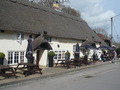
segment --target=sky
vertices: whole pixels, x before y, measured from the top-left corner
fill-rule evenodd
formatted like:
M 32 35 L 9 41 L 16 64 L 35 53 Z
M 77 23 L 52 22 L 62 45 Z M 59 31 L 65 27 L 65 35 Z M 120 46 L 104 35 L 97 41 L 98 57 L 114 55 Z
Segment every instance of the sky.
M 92 29 L 97 28 L 101 28 L 105 30 L 106 30 L 106 31 L 111 38 L 111 17 L 113 17 L 113 39 L 118 42 L 120 42 L 120 26 L 119 28 L 120 24 L 120 0 L 69 0 L 68 1 L 70 1 L 69 3 L 64 3 L 64 4 L 73 8 L 76 10 L 78 10 L 81 14 L 81 18 L 85 20 Z M 39 0 L 34 0 L 37 1 L 41 1 Z M 67 1 L 68 0 L 66 0 L 63 1 Z M 62 0 L 59 0 L 61 1 L 62 1 Z
M 113 36 L 114 40 L 117 40 L 115 41 L 120 42 L 120 26 L 119 28 L 120 24 L 120 0 L 68 0 L 71 2 L 69 3 L 65 3 L 65 5 L 67 5 L 75 9 L 76 10 L 78 10 L 81 14 L 81 18 L 83 18 L 88 24 L 92 29 L 97 28 L 102 28 L 106 30 L 109 36 L 110 34 L 111 36 L 111 17 L 113 17 Z

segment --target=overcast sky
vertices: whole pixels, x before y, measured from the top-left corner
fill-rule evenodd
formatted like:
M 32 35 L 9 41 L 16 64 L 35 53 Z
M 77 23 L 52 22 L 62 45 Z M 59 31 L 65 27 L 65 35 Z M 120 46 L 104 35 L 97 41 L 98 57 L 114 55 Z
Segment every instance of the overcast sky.
M 115 18 L 114 19 L 113 22 L 114 20 L 113 34 L 114 39 L 118 39 L 117 38 L 119 34 L 119 40 L 120 38 L 120 17 L 119 13 L 120 15 L 120 0 L 69 0 L 70 2 L 71 3 L 66 3 L 66 5 L 70 6 L 75 9 L 79 11 L 81 13 L 81 17 L 86 21 L 91 28 L 101 28 L 105 29 L 108 33 L 109 34 L 111 34 L 111 22 L 110 18 L 113 17 Z M 115 17 L 113 16 L 115 16 L 117 17 Z M 116 15 L 117 15 L 119 16 L 117 16 Z

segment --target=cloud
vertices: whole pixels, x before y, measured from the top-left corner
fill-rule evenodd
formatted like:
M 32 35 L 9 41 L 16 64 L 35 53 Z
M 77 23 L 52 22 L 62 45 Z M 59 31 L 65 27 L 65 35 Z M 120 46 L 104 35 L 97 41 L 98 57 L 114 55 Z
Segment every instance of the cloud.
M 102 5 L 102 4 L 104 0 L 82 0 L 84 1 L 78 0 L 69 0 L 70 2 L 70 4 L 69 5 L 77 10 L 81 13 L 81 17 L 86 21 L 91 28 L 99 28 L 108 29 L 106 28 L 110 27 L 110 19 L 112 16 L 116 16 L 115 15 L 114 11 L 110 10 L 105 10 L 103 6 Z
M 110 18 L 116 14 L 111 10 L 107 10 L 109 11 L 102 12 L 101 10 L 100 12 L 96 11 L 98 12 L 94 11 L 93 14 L 88 13 L 90 12 L 85 12 L 81 13 L 81 14 L 83 18 L 89 25 L 90 26 L 92 27 L 90 28 L 101 28 L 105 29 L 109 27 L 110 25 Z

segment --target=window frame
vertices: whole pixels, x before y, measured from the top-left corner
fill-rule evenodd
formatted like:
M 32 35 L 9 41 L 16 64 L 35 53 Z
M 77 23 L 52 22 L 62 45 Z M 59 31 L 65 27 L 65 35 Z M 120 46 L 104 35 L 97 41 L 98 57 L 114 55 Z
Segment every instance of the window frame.
M 44 36 L 44 40 L 45 38 L 48 42 L 52 42 L 52 37 Z
M 53 51 L 55 53 L 54 60 L 64 60 L 65 58 L 65 50 L 50 50 Z
M 8 51 L 8 62 L 7 60 L 8 65 L 11 65 L 19 63 L 24 61 L 25 55 L 25 51 Z

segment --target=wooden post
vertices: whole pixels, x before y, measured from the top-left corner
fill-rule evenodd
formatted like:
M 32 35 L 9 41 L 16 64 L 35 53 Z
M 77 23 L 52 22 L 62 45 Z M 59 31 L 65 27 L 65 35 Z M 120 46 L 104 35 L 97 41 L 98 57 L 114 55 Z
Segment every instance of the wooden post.
M 39 65 L 40 55 L 40 50 L 37 50 L 37 53 L 36 64 Z

